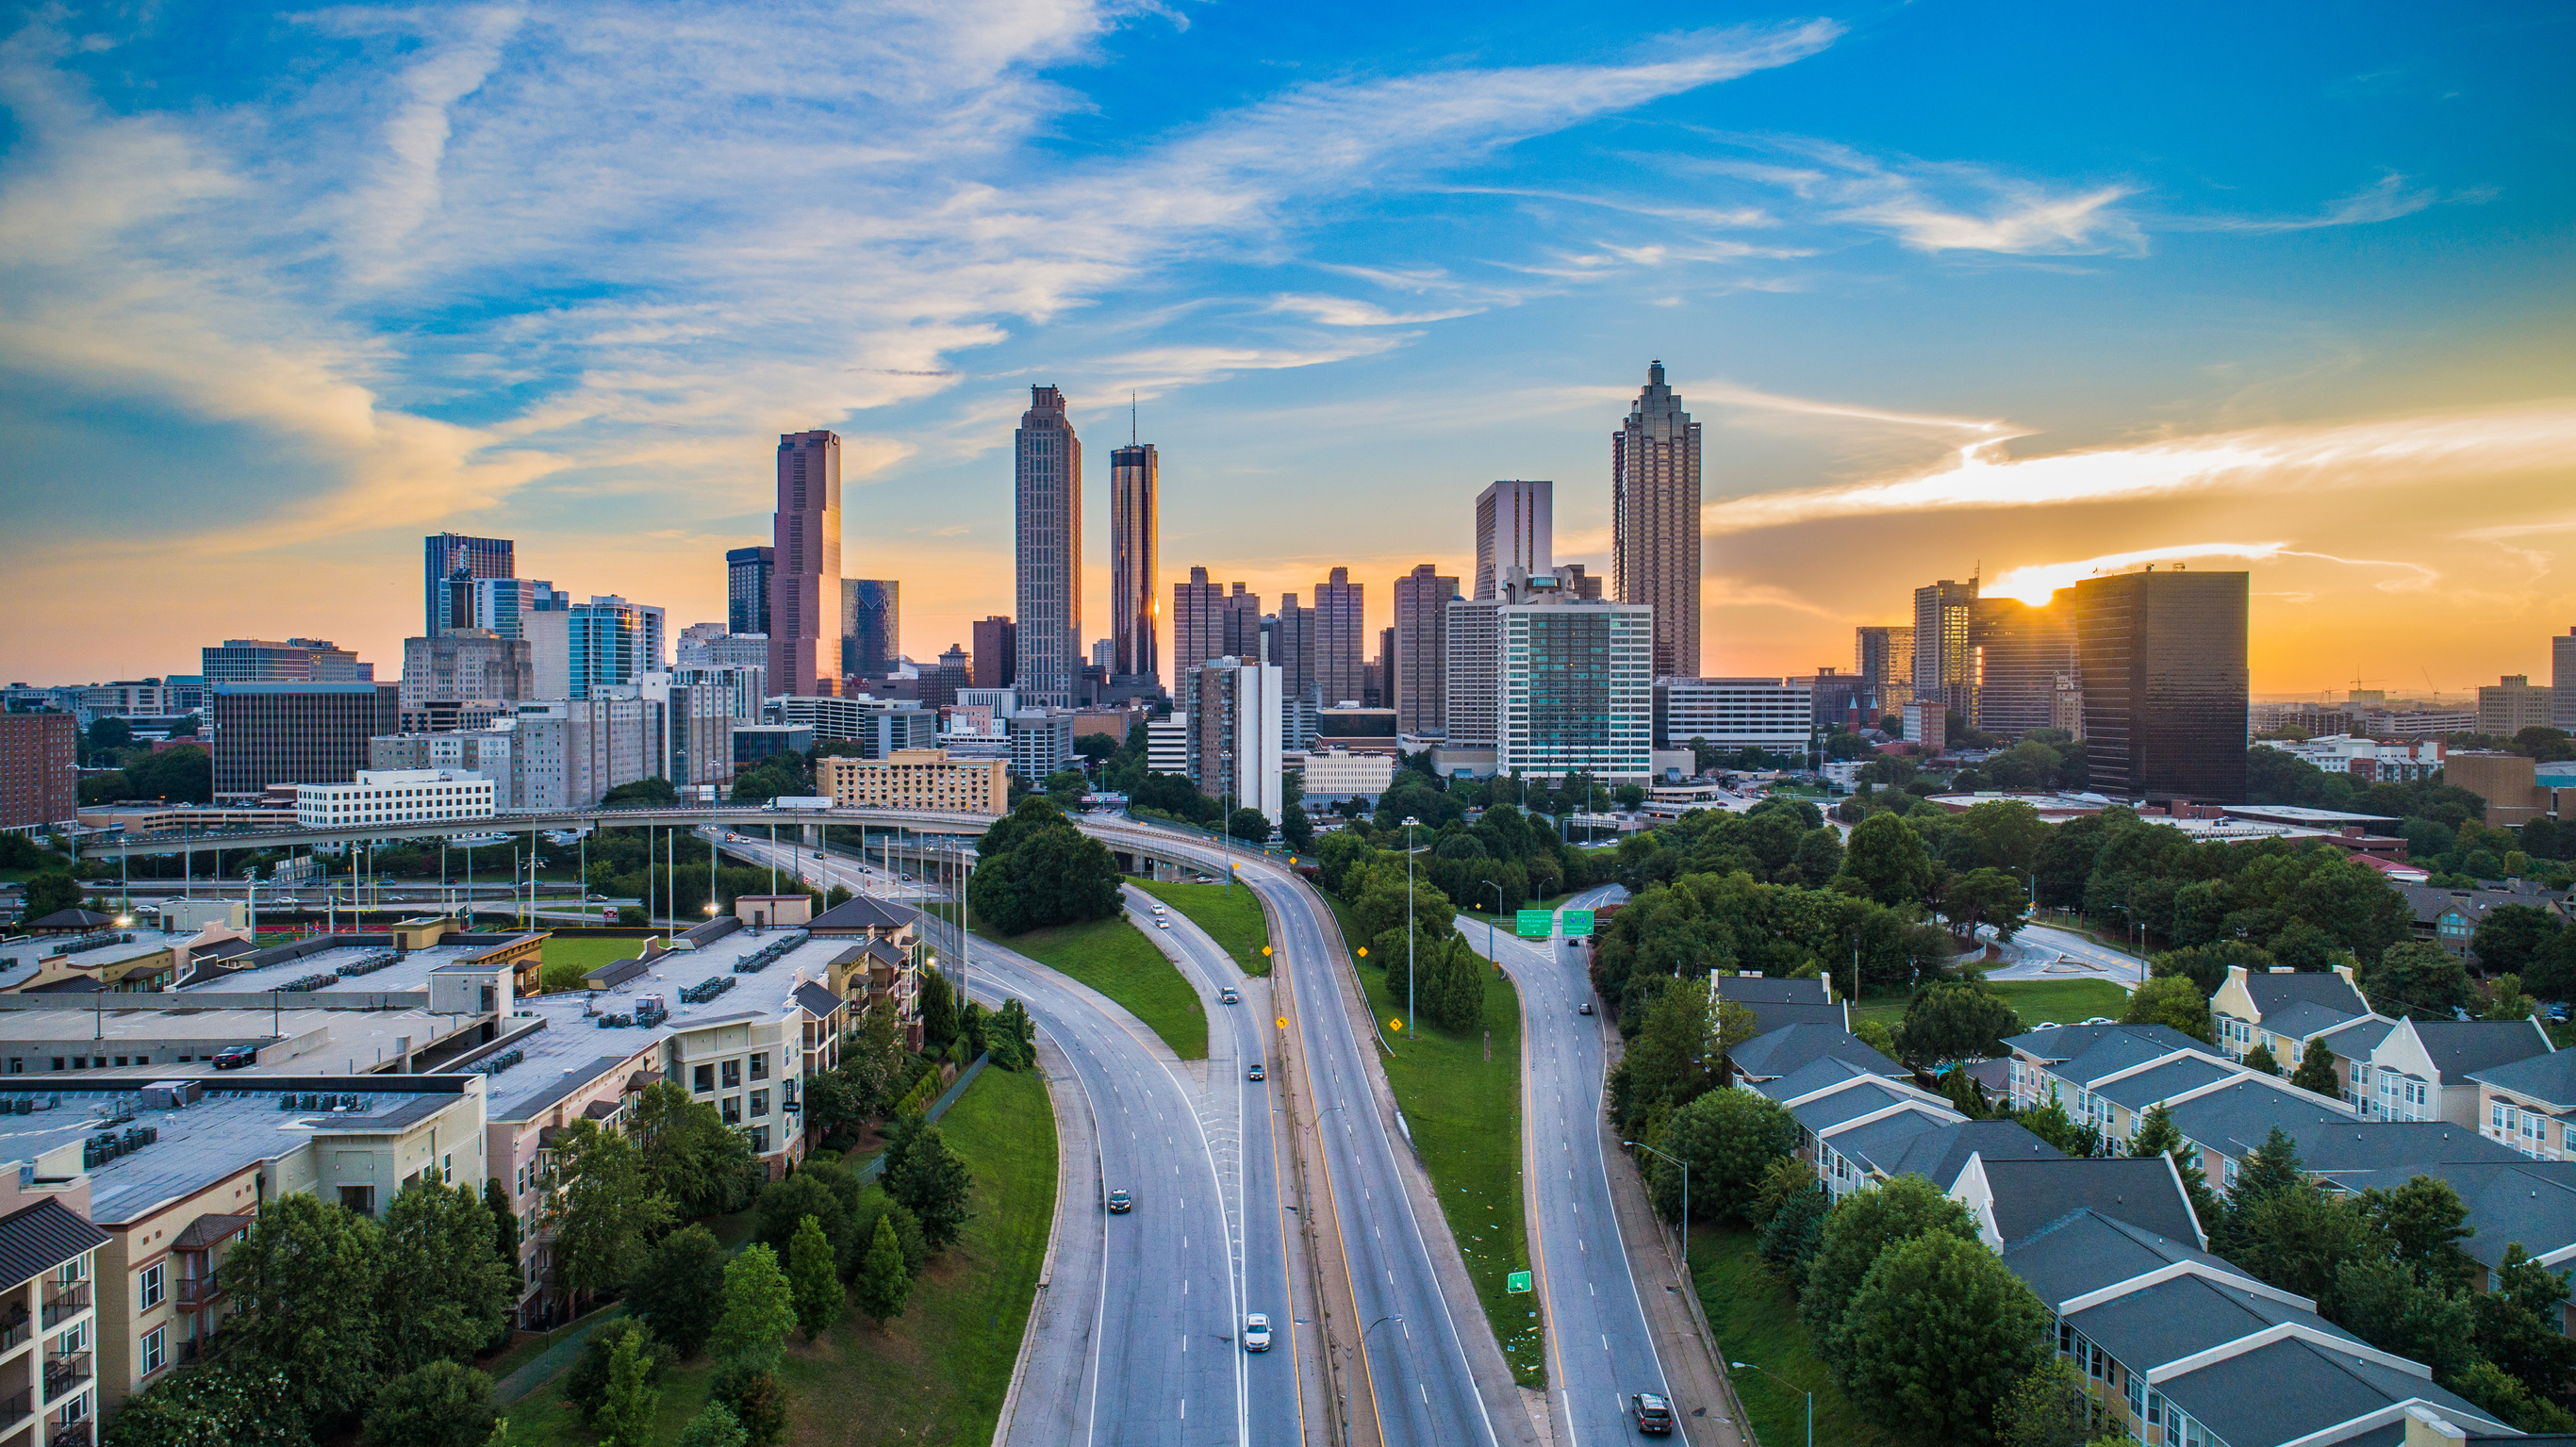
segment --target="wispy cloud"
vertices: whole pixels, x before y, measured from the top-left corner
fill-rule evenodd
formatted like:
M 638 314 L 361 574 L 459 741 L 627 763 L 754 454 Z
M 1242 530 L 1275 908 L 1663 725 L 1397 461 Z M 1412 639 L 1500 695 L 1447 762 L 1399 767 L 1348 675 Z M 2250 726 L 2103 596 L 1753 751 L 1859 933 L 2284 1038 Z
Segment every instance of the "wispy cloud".
M 2203 542 L 2125 551 L 2080 560 L 2018 566 L 1985 581 L 1980 591 L 1986 595 L 2009 597 L 2031 604 L 2046 604 L 2055 592 L 2094 575 L 2123 572 L 2144 564 L 2181 563 L 2212 559 L 2266 563 L 2284 558 L 2312 559 L 2352 567 L 2392 571 L 2397 575 L 2375 585 L 2386 591 L 2426 588 L 2441 578 L 2439 572 L 2414 562 L 2344 557 L 2297 549 L 2287 542 Z
M 2162 229 L 2262 233 L 2287 232 L 2333 227 L 2382 223 L 2419 212 L 2437 203 L 2439 196 L 2432 188 L 2408 189 L 2405 176 L 2390 171 L 2375 184 L 2331 203 L 2315 215 L 2295 218 L 2263 218 L 2222 216 L 2169 218 L 2157 223 Z
M 1427 312 L 1395 313 L 1371 303 L 1345 298 L 1306 294 L 1285 294 L 1273 298 L 1267 310 L 1302 317 L 1324 325 L 1346 327 L 1369 327 L 1423 324 L 1475 315 L 1483 311 L 1481 306 Z

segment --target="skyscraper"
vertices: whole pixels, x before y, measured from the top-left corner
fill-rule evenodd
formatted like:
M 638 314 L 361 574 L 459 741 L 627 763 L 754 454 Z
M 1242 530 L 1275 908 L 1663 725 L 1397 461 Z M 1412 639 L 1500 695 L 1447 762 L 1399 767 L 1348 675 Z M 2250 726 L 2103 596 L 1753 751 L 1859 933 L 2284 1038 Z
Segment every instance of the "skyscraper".
M 776 547 L 742 547 L 728 550 L 725 555 L 727 574 L 727 631 L 736 634 L 768 634 Z
M 505 578 L 515 576 L 514 541 L 444 533 L 425 537 L 425 635 L 434 637 L 446 627 L 457 626 L 452 616 L 452 594 L 448 584 L 459 576 L 470 578 Z
M 1974 605 L 1974 638 L 1977 656 L 1976 728 L 2011 740 L 2033 729 L 2051 727 L 2059 681 L 2077 675 L 2074 610 L 2062 590 L 2046 604 L 2034 606 L 2009 597 L 1979 596 Z
M 1503 576 L 1515 566 L 1534 576 L 1552 571 L 1552 481 L 1511 480 L 1494 482 L 1477 496 L 1475 521 L 1477 548 L 1472 598 L 1493 599 Z
M 1448 600 L 1458 595 L 1458 578 L 1439 575 L 1434 564 L 1424 563 L 1394 583 L 1396 662 L 1390 685 L 1401 731 L 1411 734 L 1440 733 L 1446 728 L 1446 706 L 1444 686 Z
M 1914 634 L 1911 625 L 1864 625 L 1855 629 L 1855 668 L 1863 680 L 1863 712 L 1898 716 L 1913 697 Z
M 1613 526 L 1612 591 L 1616 601 L 1653 608 L 1652 672 L 1657 678 L 1698 676 L 1700 651 L 1702 447 L 1700 427 L 1689 418 L 1666 383 L 1662 363 L 1656 360 L 1622 431 L 1613 434 Z
M 1177 697 L 1188 685 L 1188 672 L 1210 659 L 1227 656 L 1258 658 L 1262 595 L 1248 593 L 1240 580 L 1228 586 L 1210 581 L 1206 567 L 1193 566 L 1188 581 L 1175 584 L 1171 636 L 1172 688 Z
M 991 615 L 972 624 L 972 648 L 967 686 L 978 688 L 1006 688 L 1014 686 L 1017 658 L 1016 625 L 1011 616 Z
M 2576 627 L 2571 627 L 2566 634 L 2552 638 L 2552 683 L 2553 703 L 2552 726 L 2576 734 Z
M 821 430 L 782 435 L 779 445 L 768 658 L 768 685 L 780 694 L 810 696 L 837 692 L 840 674 L 837 620 L 841 602 L 841 440 L 832 432 Z
M 2089 786 L 2115 799 L 2240 803 L 2247 799 L 2248 634 L 2249 573 L 2190 572 L 2177 569 L 2085 578 L 2073 588 L 2082 685 L 2082 710 Z
M 1032 386 L 1032 401 L 1015 435 L 1015 499 L 1017 622 L 1016 687 L 1023 705 L 1031 707 L 1072 707 L 1082 660 L 1081 453 L 1060 389 L 1050 386 Z
M 1160 674 L 1158 570 L 1159 562 L 1159 482 L 1157 449 L 1150 443 L 1113 449 L 1112 504 L 1112 635 L 1107 670 L 1111 676 L 1156 676 Z
M 1976 721 L 1977 672 L 1975 654 L 1975 617 L 1979 583 L 1974 577 L 1965 584 L 1945 579 L 1914 591 L 1913 662 L 1913 700 L 1938 707 L 1946 714 L 1956 714 L 1969 726 Z
M 451 627 L 488 630 L 506 638 L 523 638 L 526 616 L 533 613 L 568 609 L 570 596 L 544 580 L 503 577 L 452 581 Z
M 899 633 L 899 582 L 895 580 L 847 579 L 842 580 L 841 647 L 841 673 L 848 675 L 875 677 L 892 672 L 900 658 Z
M 565 636 L 566 658 L 565 698 L 587 699 L 595 688 L 633 683 L 645 674 L 664 671 L 665 611 L 659 607 L 635 604 L 617 595 L 601 595 L 567 609 Z M 550 675 L 544 661 L 536 656 L 542 643 L 530 640 L 531 665 L 540 680 Z M 824 675 L 824 681 L 837 683 L 837 675 Z
M 1325 707 L 1363 700 L 1366 694 L 1367 649 L 1364 622 L 1364 584 L 1350 581 L 1348 567 L 1336 567 L 1314 588 L 1315 642 L 1314 682 Z
M 1501 593 L 1493 613 L 1497 635 L 1495 765 L 1498 774 L 1558 779 L 1576 771 L 1607 782 L 1643 781 L 1649 776 L 1654 736 L 1654 694 L 1650 660 L 1655 615 L 1647 606 L 1579 600 L 1568 596 L 1550 579 L 1520 579 Z

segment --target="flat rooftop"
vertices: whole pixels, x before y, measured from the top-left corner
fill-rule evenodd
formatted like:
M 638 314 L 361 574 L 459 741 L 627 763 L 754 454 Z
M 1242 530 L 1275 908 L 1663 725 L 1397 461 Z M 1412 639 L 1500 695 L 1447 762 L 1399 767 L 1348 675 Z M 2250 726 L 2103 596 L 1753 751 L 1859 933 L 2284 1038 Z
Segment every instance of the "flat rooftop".
M 171 993 L 180 998 L 197 992 L 227 994 L 278 991 L 303 978 L 334 973 L 339 967 L 393 954 L 391 945 L 342 945 L 255 969 L 227 971 L 220 976 Z M 338 980 L 312 993 L 342 992 L 367 993 L 428 991 L 430 971 L 441 965 L 456 963 L 489 947 L 485 945 L 443 945 L 412 951 L 383 968 Z

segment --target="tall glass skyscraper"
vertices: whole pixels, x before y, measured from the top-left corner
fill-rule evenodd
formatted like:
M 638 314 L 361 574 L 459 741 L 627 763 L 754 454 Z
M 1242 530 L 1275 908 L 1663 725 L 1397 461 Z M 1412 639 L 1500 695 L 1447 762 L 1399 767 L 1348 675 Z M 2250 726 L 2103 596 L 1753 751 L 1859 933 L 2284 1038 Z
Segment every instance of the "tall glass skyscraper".
M 435 637 L 446 628 L 460 625 L 454 620 L 452 582 L 457 579 L 507 578 L 515 576 L 514 541 L 444 533 L 425 537 L 425 636 Z
M 849 675 L 877 677 L 892 672 L 899 657 L 899 584 L 897 580 L 845 579 L 842 584 L 842 673 Z
M 781 694 L 798 697 L 837 693 L 840 675 L 841 541 L 841 440 L 832 432 L 820 430 L 782 436 L 777 451 L 777 495 L 769 636 L 769 687 Z
M 1111 676 L 1157 676 L 1160 670 L 1159 599 L 1157 595 L 1159 484 L 1157 449 L 1151 444 L 1135 444 L 1112 451 L 1112 632 L 1107 670 Z
M 1975 650 L 1975 622 L 1980 582 L 1974 578 L 1964 583 L 1944 579 L 1914 591 L 1913 660 L 1913 699 L 1959 716 L 1964 725 L 1976 725 L 1978 672 Z
M 2084 739 L 2090 787 L 2115 799 L 2241 804 L 2247 798 L 2248 634 L 2250 573 L 2197 572 L 2175 569 L 2083 579 L 2072 589 L 2081 672 Z
M 1696 677 L 1700 672 L 1702 442 L 1700 425 L 1692 421 L 1666 383 L 1663 365 L 1657 360 L 1622 430 L 1613 434 L 1613 595 L 1618 602 L 1653 608 L 1652 670 L 1655 677 Z
M 594 687 L 632 683 L 645 674 L 664 671 L 664 609 L 634 604 L 617 595 L 601 595 L 569 608 L 566 621 L 567 697 L 576 700 L 589 697 Z
M 727 631 L 734 634 L 768 634 L 776 548 L 772 547 L 745 547 L 727 550 L 725 557 L 727 576 Z
M 1031 707 L 1072 707 L 1083 660 L 1082 626 L 1081 451 L 1059 388 L 1033 385 L 1031 405 L 1015 435 L 1016 684 L 1021 703 Z

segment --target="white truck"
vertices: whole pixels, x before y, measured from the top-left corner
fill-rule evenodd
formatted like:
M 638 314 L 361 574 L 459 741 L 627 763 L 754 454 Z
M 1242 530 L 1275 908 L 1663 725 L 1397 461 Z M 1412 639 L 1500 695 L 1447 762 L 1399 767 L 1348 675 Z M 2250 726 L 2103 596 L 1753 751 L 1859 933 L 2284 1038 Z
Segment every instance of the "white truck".
M 835 800 L 829 796 L 779 796 L 772 799 L 766 807 L 772 810 L 797 812 L 831 810 L 835 805 Z

